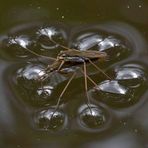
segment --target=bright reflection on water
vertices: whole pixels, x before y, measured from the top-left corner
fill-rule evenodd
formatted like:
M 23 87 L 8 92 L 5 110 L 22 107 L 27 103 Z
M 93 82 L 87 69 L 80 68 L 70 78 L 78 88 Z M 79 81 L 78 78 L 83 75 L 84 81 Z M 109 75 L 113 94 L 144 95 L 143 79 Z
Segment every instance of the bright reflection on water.
M 132 70 L 127 68 L 123 69 L 122 71 L 120 70 L 117 75 L 116 79 L 120 80 L 121 79 L 132 79 L 130 78 L 135 79 L 140 77 L 138 76 L 141 76 L 139 72 L 133 69 Z
M 44 28 L 40 29 L 37 33 L 39 36 L 44 35 L 50 38 L 54 35 L 58 34 L 57 33 L 56 29 L 52 27 L 48 28 L 50 27 L 46 28 Z
M 19 37 L 11 38 L 10 36 L 9 43 L 10 45 L 17 44 L 15 45 L 19 45 L 24 48 L 27 48 L 31 42 L 30 41 L 28 37 L 26 36 L 17 36 Z
M 105 39 L 98 44 L 99 46 L 99 50 L 102 51 L 106 49 L 113 48 L 114 47 L 123 46 L 121 43 L 121 41 L 111 36 L 109 36 L 109 37 Z
M 67 38 L 66 32 L 64 30 L 56 28 L 53 26 L 49 27 L 44 27 L 40 29 L 36 32 L 37 35 L 37 39 L 43 49 L 55 49 L 59 47 L 59 45 L 54 43 L 51 41 L 50 40 L 51 37 L 52 39 L 56 40 L 57 43 L 60 43 L 65 44 L 65 41 Z
M 16 58 L 14 57 L 19 57 L 24 58 L 28 57 L 27 50 L 29 46 L 30 46 L 32 42 L 28 36 L 26 35 L 20 35 L 18 36 L 10 36 L 6 38 L 2 41 L 2 46 L 3 50 L 1 51 L 4 56 L 7 55 L 9 57 Z
M 17 76 L 18 77 L 24 77 L 24 79 L 31 80 L 31 79 L 35 80 L 39 80 L 40 77 L 45 75 L 45 72 L 43 67 L 38 65 L 28 65 L 24 68 L 19 69 L 17 73 L 18 73 Z
M 42 87 L 37 90 L 37 94 L 41 97 L 42 96 L 44 96 L 45 99 L 45 96 L 50 96 L 52 92 L 53 88 L 52 86 L 44 86 Z
M 139 85 L 143 85 L 144 82 L 145 84 L 146 76 L 144 73 L 144 69 L 138 65 L 134 64 L 127 64 L 120 67 L 121 68 L 116 68 L 115 71 L 115 75 L 116 75 L 115 79 L 119 81 L 121 85 L 122 84 L 125 85 L 129 87 L 135 88 L 141 86 Z
M 98 85 L 98 87 L 96 88 L 99 92 L 100 90 L 108 93 L 112 93 L 121 95 L 125 95 L 127 93 L 128 89 L 118 83 L 118 81 L 112 81 L 109 80 L 105 81 Z
M 17 69 L 16 80 L 18 82 L 16 82 L 18 85 L 21 84 L 26 88 L 28 88 L 33 89 L 31 88 L 36 87 L 35 84 L 37 84 L 41 83 L 41 80 L 43 79 L 40 79 L 46 75 L 44 68 L 44 65 L 31 64 L 27 64 L 25 67 L 21 68 L 18 71 Z
M 62 129 L 66 126 L 67 122 L 67 118 L 66 116 L 62 111 L 58 110 L 58 111 L 53 108 L 51 109 L 43 110 L 37 113 L 36 114 L 34 118 L 36 124 L 35 126 L 41 130 L 46 130 L 44 131 L 49 130 L 53 131 L 56 130 L 60 130 Z
M 77 38 L 75 42 L 74 42 L 72 46 L 75 48 L 76 48 L 83 51 L 87 50 L 97 45 L 98 45 L 98 43 L 102 41 L 102 37 L 100 35 L 93 33 L 85 33 L 87 34 L 83 34 Z

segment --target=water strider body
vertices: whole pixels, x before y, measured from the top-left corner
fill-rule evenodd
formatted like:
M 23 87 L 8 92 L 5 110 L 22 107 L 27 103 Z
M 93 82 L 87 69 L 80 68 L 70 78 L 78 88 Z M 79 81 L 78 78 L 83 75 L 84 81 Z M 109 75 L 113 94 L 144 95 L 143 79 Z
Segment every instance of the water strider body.
M 61 51 L 58 55 L 55 61 L 50 65 L 48 67 L 46 70 L 49 72 L 54 72 L 52 71 L 58 70 L 60 73 L 60 69 L 64 67 L 64 68 L 67 67 L 80 64 L 84 64 L 85 61 L 86 63 L 92 61 L 100 60 L 104 60 L 107 59 L 107 54 L 105 52 L 95 51 L 94 50 L 82 51 L 73 49 L 69 49 L 67 50 Z

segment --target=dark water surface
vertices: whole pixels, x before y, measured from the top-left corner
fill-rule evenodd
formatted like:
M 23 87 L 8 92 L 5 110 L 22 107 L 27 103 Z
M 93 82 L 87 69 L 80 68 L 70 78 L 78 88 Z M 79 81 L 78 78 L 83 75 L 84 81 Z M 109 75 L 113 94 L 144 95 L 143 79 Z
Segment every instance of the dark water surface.
M 148 2 L 144 0 L 106 0 L 102 1 L 98 0 L 92 1 L 88 0 L 70 1 L 66 0 L 60 1 L 61 0 L 23 1 L 14 0 L 13 2 L 1 2 L 0 11 L 0 73 L 0 147 L 5 148 L 67 148 L 71 147 L 80 148 L 148 148 L 148 100 L 147 84 L 148 80 L 148 26 Z M 84 86 L 84 76 L 80 69 L 83 69 L 82 58 L 78 58 L 72 59 L 82 64 L 69 66 L 62 69 L 65 73 L 54 72 L 49 76 L 45 69 L 52 61 L 44 56 L 55 57 L 62 49 L 59 44 L 55 44 L 48 39 L 52 36 L 56 42 L 71 48 L 83 51 L 91 50 L 105 52 L 108 54 L 108 59 L 104 61 L 96 61 L 95 64 L 105 72 L 109 76 L 106 76 L 92 65 L 87 63 L 88 85 L 87 94 L 91 102 L 88 102 Z M 74 71 L 78 74 L 71 83 L 60 101 L 60 106 L 55 110 L 59 96 Z M 42 56 L 38 57 L 28 51 L 28 49 Z M 50 76 L 41 83 L 40 77 Z M 95 83 L 95 87 L 93 82 L 89 81 L 89 76 Z

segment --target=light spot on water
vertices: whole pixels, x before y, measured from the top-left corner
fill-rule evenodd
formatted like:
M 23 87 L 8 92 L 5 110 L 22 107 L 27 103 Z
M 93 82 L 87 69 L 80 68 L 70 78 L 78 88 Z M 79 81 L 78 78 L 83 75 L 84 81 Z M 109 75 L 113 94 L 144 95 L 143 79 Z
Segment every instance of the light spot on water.
M 38 30 L 37 34 L 40 35 L 44 35 L 49 37 L 50 38 L 54 35 L 56 34 L 54 33 L 57 33 L 55 28 L 51 27 L 46 27 L 48 28 L 45 28 Z
M 27 47 L 30 43 L 29 39 L 27 37 L 23 36 L 17 36 L 19 37 L 11 38 L 11 40 L 9 40 L 9 44 L 17 44 L 23 47 L 23 48 L 27 48 Z
M 45 98 L 45 95 L 49 97 L 51 95 L 53 88 L 53 86 L 47 85 L 48 86 L 44 86 L 38 89 L 37 92 L 39 96 L 44 95 Z
M 127 93 L 127 89 L 118 83 L 118 81 L 113 81 L 107 80 L 105 81 L 99 85 L 98 86 L 97 90 L 98 88 L 98 90 L 105 91 L 109 93 L 112 93 L 125 95 Z
M 38 5 L 37 9 L 41 9 L 40 5 L 39 7 Z

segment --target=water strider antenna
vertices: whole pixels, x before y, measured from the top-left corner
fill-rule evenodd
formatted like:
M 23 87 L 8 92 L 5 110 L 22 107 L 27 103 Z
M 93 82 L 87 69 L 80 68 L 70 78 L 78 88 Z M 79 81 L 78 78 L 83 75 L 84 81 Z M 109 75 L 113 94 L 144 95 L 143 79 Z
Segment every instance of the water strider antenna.
M 55 58 L 42 55 L 39 54 L 33 51 L 26 47 L 24 47 L 25 50 L 36 56 L 46 58 L 51 60 L 55 60 L 53 61 L 57 60 Z M 14 39 L 16 43 L 20 44 L 19 43 L 16 39 Z

